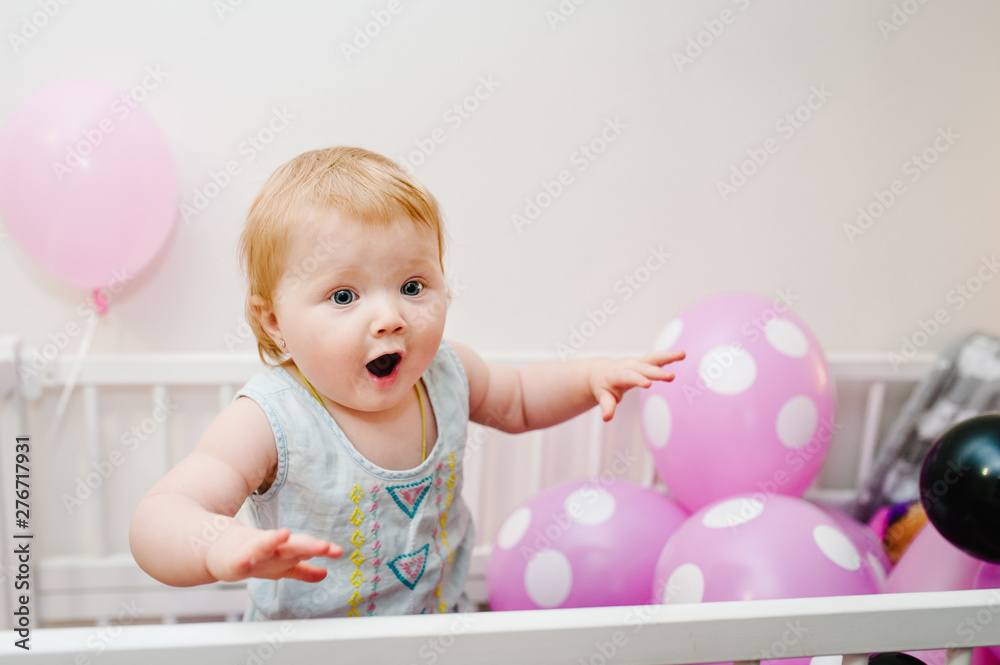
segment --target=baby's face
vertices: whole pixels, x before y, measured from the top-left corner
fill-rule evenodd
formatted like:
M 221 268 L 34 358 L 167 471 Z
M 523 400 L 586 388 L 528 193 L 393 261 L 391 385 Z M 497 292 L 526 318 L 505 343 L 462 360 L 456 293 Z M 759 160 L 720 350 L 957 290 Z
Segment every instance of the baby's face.
M 432 361 L 442 338 L 447 308 L 447 287 L 440 265 L 437 236 L 404 218 L 384 228 L 374 228 L 330 211 L 292 233 L 283 276 L 274 294 L 274 312 L 289 355 L 320 394 L 341 407 L 355 411 L 380 411 L 400 405 Z

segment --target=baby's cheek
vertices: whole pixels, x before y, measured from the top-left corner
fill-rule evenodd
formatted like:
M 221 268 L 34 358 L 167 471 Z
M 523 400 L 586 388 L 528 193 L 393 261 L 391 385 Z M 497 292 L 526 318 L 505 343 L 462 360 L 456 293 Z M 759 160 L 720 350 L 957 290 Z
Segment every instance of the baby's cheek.
M 429 299 L 423 303 L 415 310 L 412 319 L 412 326 L 415 332 L 430 332 L 439 330 L 443 330 L 445 320 L 448 307 L 447 299 L 441 297 Z

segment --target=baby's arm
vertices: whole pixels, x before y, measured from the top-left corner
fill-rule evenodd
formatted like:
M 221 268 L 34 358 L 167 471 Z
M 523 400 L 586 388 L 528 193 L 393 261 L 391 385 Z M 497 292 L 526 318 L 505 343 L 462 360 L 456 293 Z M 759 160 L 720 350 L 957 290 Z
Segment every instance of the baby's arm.
M 130 546 L 136 561 L 148 574 L 166 584 L 188 586 L 221 580 L 230 581 L 252 577 L 276 578 L 285 577 L 314 582 L 325 578 L 326 569 L 306 563 L 307 559 L 317 556 L 337 557 L 343 552 L 339 546 L 305 534 L 291 534 L 287 528 L 268 531 L 248 527 L 234 518 L 245 498 L 260 486 L 276 463 L 277 457 L 272 430 L 259 405 L 242 397 L 222 411 L 213 421 L 192 453 L 175 467 L 149 491 L 133 513 L 130 529 Z
M 470 420 L 507 432 L 514 433 L 544 428 L 563 422 L 599 404 L 605 421 L 611 420 L 617 405 L 626 391 L 634 387 L 649 387 L 654 380 L 673 381 L 674 374 L 665 370 L 661 366 L 684 358 L 683 351 L 657 351 L 638 358 L 593 358 L 565 361 L 526 364 L 519 368 L 483 361 L 475 352 L 461 344 L 450 342 L 467 374 L 470 390 Z

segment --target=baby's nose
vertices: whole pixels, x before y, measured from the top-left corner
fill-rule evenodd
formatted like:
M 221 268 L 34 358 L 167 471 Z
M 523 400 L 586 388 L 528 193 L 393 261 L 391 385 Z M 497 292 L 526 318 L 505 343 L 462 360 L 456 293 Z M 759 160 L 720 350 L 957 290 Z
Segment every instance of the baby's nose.
M 393 333 L 398 334 L 406 331 L 406 323 L 398 307 L 395 306 L 390 303 L 385 303 L 380 306 L 372 320 L 371 329 L 372 334 L 376 336 L 380 336 Z

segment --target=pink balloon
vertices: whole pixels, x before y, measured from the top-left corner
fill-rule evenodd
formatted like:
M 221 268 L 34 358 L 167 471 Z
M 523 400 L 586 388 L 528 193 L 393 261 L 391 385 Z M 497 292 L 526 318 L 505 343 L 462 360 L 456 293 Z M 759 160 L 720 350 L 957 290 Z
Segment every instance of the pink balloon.
M 892 568 L 892 564 L 880 538 L 870 526 L 859 521 L 837 509 L 824 507 L 827 513 L 850 539 L 859 552 L 867 558 L 878 581 L 880 589 L 885 583 L 888 575 Z
M 921 650 L 917 651 L 909 651 L 903 652 L 920 660 L 927 665 L 945 665 L 946 661 L 946 650 Z
M 801 498 L 777 495 L 761 500 L 753 495 L 741 495 L 710 504 L 692 515 L 668 541 L 657 562 L 654 586 L 654 602 L 683 603 L 873 594 L 879 592 L 879 579 L 871 558 L 857 548 L 838 522 L 822 509 Z M 768 654 L 780 659 L 781 653 Z
M 492 611 L 647 604 L 650 600 L 654 566 L 663 544 L 689 515 L 679 505 L 661 494 L 621 480 L 593 480 L 567 482 L 544 490 L 511 513 L 499 529 L 488 564 L 487 577 L 488 595 Z
M 176 215 L 178 183 L 170 147 L 152 116 L 134 99 L 111 86 L 94 80 L 77 79 L 55 83 L 33 93 L 14 110 L 0 131 L 0 216 L 14 240 L 42 267 L 71 285 L 94 289 L 129 280 L 151 260 L 166 241 Z
M 641 393 L 643 428 L 658 470 L 673 495 L 690 510 L 696 510 L 716 500 L 742 493 L 802 495 L 819 471 L 832 438 L 834 419 L 834 399 L 828 365 L 817 340 L 803 323 L 783 303 L 748 294 L 730 293 L 703 300 L 682 311 L 661 331 L 654 348 L 685 350 L 686 359 L 669 367 L 678 377 L 670 384 L 659 382 Z
M 976 589 L 1000 589 L 1000 565 L 994 564 L 984 563 L 977 574 L 973 587 Z M 1000 594 L 997 594 L 998 600 L 1000 600 Z
M 972 589 L 977 575 L 984 562 L 963 552 L 944 539 L 929 522 L 919 532 L 907 548 L 888 577 L 884 590 L 885 593 L 897 593 Z
M 973 588 L 978 589 L 991 589 L 1000 590 L 1000 566 L 995 564 L 984 563 L 981 568 L 973 584 Z M 1000 645 L 986 647 L 986 649 L 995 663 L 1000 658 Z M 1000 591 L 998 591 L 993 594 L 994 601 L 1000 601 Z M 995 603 L 991 605 L 991 609 L 997 605 Z
M 972 665 L 1000 665 L 1000 647 L 982 647 L 973 649 Z

